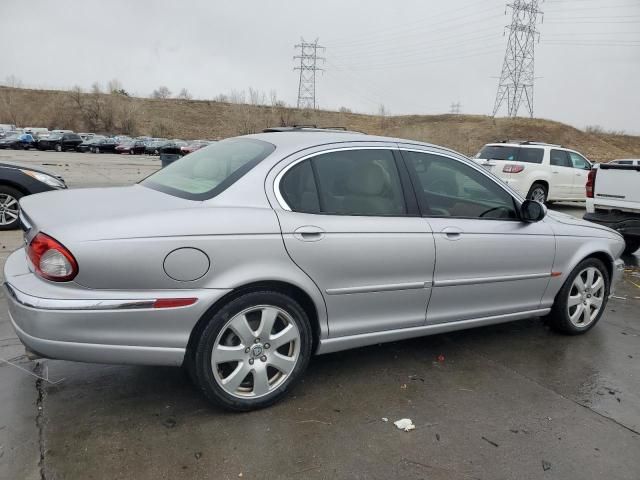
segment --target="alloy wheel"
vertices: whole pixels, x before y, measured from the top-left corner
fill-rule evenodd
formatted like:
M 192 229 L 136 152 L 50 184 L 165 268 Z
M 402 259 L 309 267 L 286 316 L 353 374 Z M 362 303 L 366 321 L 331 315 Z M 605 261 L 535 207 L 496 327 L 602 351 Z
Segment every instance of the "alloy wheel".
M 570 289 L 567 304 L 569 319 L 573 325 L 582 328 L 587 327 L 598 317 L 604 301 L 606 292 L 605 285 L 605 278 L 600 270 L 592 266 L 581 271 L 575 278 Z
M 544 204 L 544 203 L 546 199 L 546 193 L 544 189 L 544 188 L 538 186 L 538 187 L 534 188 L 531 193 L 530 196 L 530 200 L 533 200 Z
M 288 379 L 299 361 L 301 341 L 300 331 L 290 315 L 284 310 L 278 307 L 269 305 L 260 305 L 243 310 L 228 321 L 220 331 L 213 346 L 211 357 L 211 365 L 216 382 L 226 393 L 239 398 L 260 398 L 274 391 Z
M 9 225 L 13 223 L 18 219 L 19 213 L 19 207 L 18 200 L 12 196 L 8 194 L 0 193 L 0 225 L 4 226 Z

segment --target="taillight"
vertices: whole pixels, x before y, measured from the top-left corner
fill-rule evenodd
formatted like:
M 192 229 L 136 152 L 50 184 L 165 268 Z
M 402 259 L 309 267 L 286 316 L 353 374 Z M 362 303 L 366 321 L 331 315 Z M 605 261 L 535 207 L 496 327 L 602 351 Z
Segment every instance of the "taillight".
M 51 237 L 43 233 L 38 233 L 32 240 L 29 245 L 27 251 L 28 256 L 33 264 L 37 274 L 48 280 L 57 281 L 68 281 L 73 279 L 78 273 L 78 266 L 76 261 L 72 254 L 61 244 Z
M 505 164 L 503 168 L 503 172 L 506 173 L 518 173 L 522 172 L 525 168 L 523 165 L 511 164 Z
M 595 182 L 596 181 L 597 169 L 593 169 L 589 171 L 586 184 L 586 197 L 589 198 L 594 198 Z

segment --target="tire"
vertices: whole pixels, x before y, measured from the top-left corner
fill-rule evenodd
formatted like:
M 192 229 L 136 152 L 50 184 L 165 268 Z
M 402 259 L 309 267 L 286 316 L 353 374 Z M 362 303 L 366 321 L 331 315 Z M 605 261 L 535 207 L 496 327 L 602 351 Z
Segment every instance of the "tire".
M 94 149 L 94 153 L 99 154 L 100 154 L 100 149 L 99 147 L 95 147 Z
M 531 187 L 526 197 L 526 199 L 539 201 L 541 203 L 546 204 L 548 195 L 548 190 L 546 186 L 542 183 L 536 182 Z
M 586 332 L 595 326 L 602 316 L 606 308 L 610 289 L 610 278 L 606 267 L 603 262 L 595 258 L 587 258 L 578 264 L 572 271 L 557 295 L 551 312 L 547 318 L 547 324 L 555 331 L 569 335 L 578 335 Z M 578 283 L 579 276 L 585 289 L 580 289 Z M 599 281 L 603 282 L 600 287 L 596 287 Z M 593 272 L 593 277 L 591 277 L 589 272 Z
M 634 237 L 624 237 L 625 243 L 625 248 L 623 254 L 626 255 L 630 255 L 637 251 L 640 247 L 640 238 Z
M 130 151 L 129 149 L 129 154 L 132 155 L 134 155 L 134 151 L 131 149 Z
M 62 152 L 63 150 L 62 145 L 60 144 L 56 144 L 55 149 L 56 152 Z
M 18 216 L 19 210 L 18 205 L 18 201 L 24 196 L 23 193 L 11 187 L 3 185 L 0 185 L 0 231 L 13 230 L 19 228 L 19 220 Z
M 309 362 L 313 342 L 309 319 L 304 310 L 295 300 L 281 293 L 272 291 L 257 291 L 244 294 L 232 300 L 213 314 L 194 345 L 193 352 L 188 352 L 187 356 L 193 363 L 190 369 L 197 385 L 207 399 L 216 405 L 232 411 L 247 411 L 267 407 L 281 399 L 301 377 Z M 259 332 L 268 320 L 272 326 L 267 337 Z M 278 337 L 286 329 L 289 333 L 278 341 Z M 273 367 L 277 362 L 283 369 Z M 216 360 L 215 371 L 211 359 Z M 256 380 L 263 380 L 256 386 Z

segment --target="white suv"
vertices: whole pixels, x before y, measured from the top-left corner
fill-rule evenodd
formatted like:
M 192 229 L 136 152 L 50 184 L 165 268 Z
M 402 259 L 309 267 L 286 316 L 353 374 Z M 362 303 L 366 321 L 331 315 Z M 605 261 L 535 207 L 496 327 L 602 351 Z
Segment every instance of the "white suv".
M 545 202 L 568 200 L 585 201 L 585 187 L 588 173 L 592 167 L 591 162 L 578 152 L 556 145 L 526 141 L 526 142 L 493 143 L 485 145 L 475 157 L 476 162 L 488 169 L 525 197 L 529 199 Z

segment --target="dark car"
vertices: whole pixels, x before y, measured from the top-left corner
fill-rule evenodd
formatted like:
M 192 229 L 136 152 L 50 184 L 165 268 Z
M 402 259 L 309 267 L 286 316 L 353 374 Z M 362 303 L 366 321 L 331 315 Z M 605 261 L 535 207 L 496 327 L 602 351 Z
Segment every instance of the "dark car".
M 199 140 L 188 143 L 187 145 L 181 147 L 181 151 L 183 155 L 199 150 L 199 149 L 209 145 L 212 142 L 202 140 Z
M 0 148 L 24 149 L 27 150 L 34 147 L 36 142 L 34 138 L 31 134 L 25 133 L 16 133 L 9 135 L 4 138 L 0 139 Z
M 54 190 L 67 189 L 63 177 L 31 165 L 9 162 L 0 162 L 0 230 L 11 230 L 19 227 L 19 210 L 18 201 L 24 196 Z
M 107 138 L 103 136 L 94 136 L 84 140 L 83 142 L 76 147 L 76 151 L 81 152 L 85 152 L 92 151 L 92 148 L 96 145 L 97 145 L 100 140 L 103 140 Z
M 39 150 L 55 150 L 59 152 L 70 150 L 75 150 L 83 141 L 79 135 L 74 133 L 53 133 L 45 137 L 40 138 L 36 144 L 36 148 Z
M 109 152 L 113 153 L 118 145 L 115 139 L 111 138 L 103 138 L 98 140 L 95 144 L 93 144 L 89 151 L 93 153 L 102 153 Z
M 115 153 L 141 154 L 145 153 L 146 147 L 144 141 L 140 140 L 134 140 L 136 141 L 126 142 L 121 144 L 116 147 Z
M 145 153 L 148 155 L 159 155 L 160 153 L 160 149 L 170 143 L 168 140 L 153 140 L 149 142 L 146 145 Z

